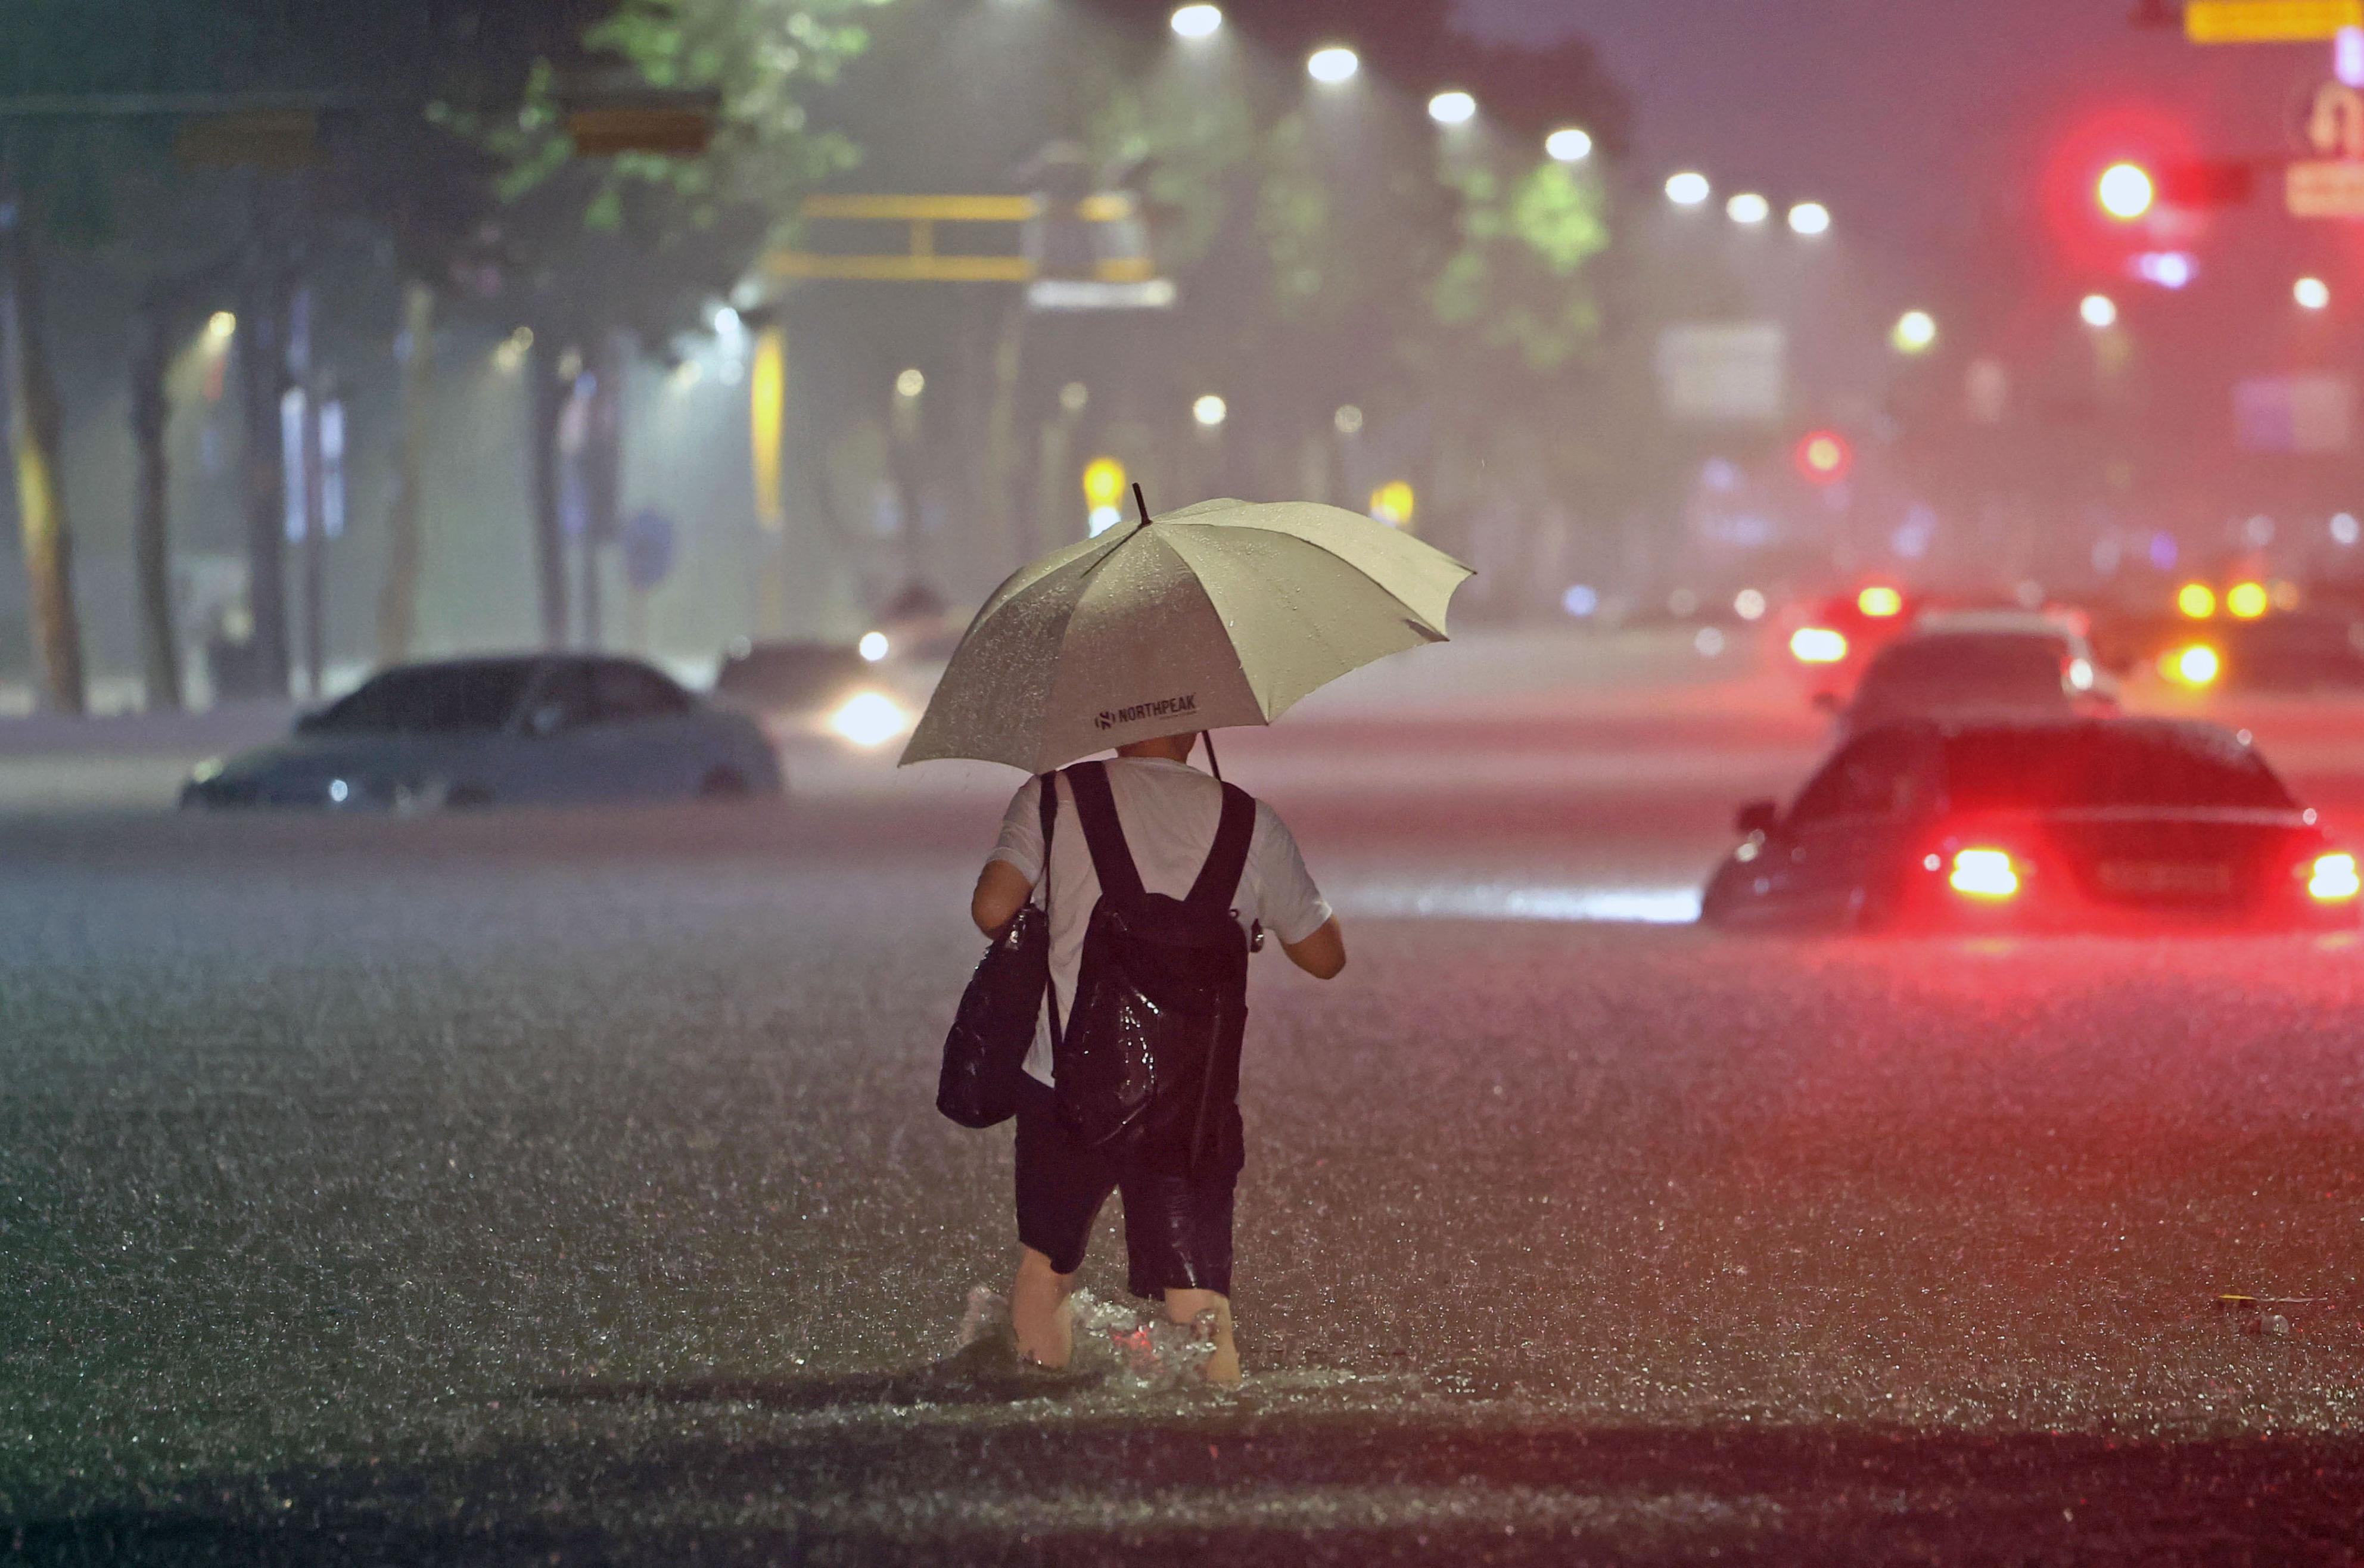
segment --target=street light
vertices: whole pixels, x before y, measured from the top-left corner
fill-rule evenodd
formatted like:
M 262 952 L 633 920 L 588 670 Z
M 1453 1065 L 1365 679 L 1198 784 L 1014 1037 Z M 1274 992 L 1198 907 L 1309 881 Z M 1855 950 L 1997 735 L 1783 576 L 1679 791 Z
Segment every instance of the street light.
M 1351 436 L 1357 434 L 1363 428 L 1365 421 L 1364 413 L 1358 406 L 1349 404 L 1339 406 L 1333 417 L 1333 427 L 1341 436 Z
M 1545 138 L 1544 146 L 1547 155 L 1557 161 L 1572 163 L 1587 160 L 1593 150 L 1593 139 L 1588 132 L 1578 128 L 1568 127 L 1554 130 Z
M 1694 171 L 1683 171 L 1671 175 L 1666 182 L 1665 190 L 1667 199 L 1678 206 L 1695 207 L 1706 202 L 1712 194 L 1712 187 L 1706 176 Z
M 1793 232 L 1802 236 L 1818 236 L 1828 231 L 1832 221 L 1828 209 L 1819 202 L 1802 202 L 1792 206 L 1788 213 L 1788 225 Z
M 1192 412 L 1195 421 L 1200 426 L 1210 429 L 1221 426 L 1227 417 L 1227 404 L 1220 395 L 1210 394 L 1199 396 L 1193 404 Z
M 924 373 L 917 368 L 906 368 L 898 374 L 895 383 L 895 389 L 898 396 L 906 400 L 917 400 L 924 391 L 926 383 Z
M 1934 317 L 1925 310 L 1915 309 L 1905 312 L 1896 322 L 1891 336 L 1893 344 L 1899 351 L 1911 356 L 1924 352 L 1934 345 L 1937 337 L 1937 328 Z
M 2292 288 L 2293 298 L 2300 306 L 2310 311 L 2320 311 L 2328 306 L 2331 297 L 2328 286 L 2322 279 L 2313 276 L 2305 276 L 2297 280 Z
M 238 321 L 234 314 L 228 310 L 217 310 L 209 317 L 206 329 L 209 336 L 217 342 L 226 340 L 235 334 Z
M 2121 222 L 2132 222 L 2145 216 L 2153 206 L 2156 195 L 2155 184 L 2147 172 L 2134 163 L 2121 162 L 2109 167 L 2100 177 L 2096 188 L 2096 200 L 2106 214 Z
M 1190 4 L 1180 6 L 1173 13 L 1170 21 L 1171 29 L 1182 38 L 1192 39 L 1201 39 L 1210 37 L 1221 28 L 1223 19 L 1222 13 L 1218 6 L 1209 4 Z
M 1466 91 L 1447 90 L 1434 95 L 1428 103 L 1427 111 L 1432 119 L 1441 125 L 1461 125 L 1473 118 L 1478 109 L 1474 96 Z
M 1359 70 L 1359 58 L 1351 48 L 1334 45 L 1318 50 L 1310 56 L 1307 64 L 1307 72 L 1315 81 L 1327 84 L 1339 84 L 1352 79 Z
M 1734 195 L 1726 204 L 1727 216 L 1735 223 L 1751 227 L 1764 223 L 1770 216 L 1770 204 L 1764 195 L 1748 191 Z
M 2080 302 L 2079 309 L 2081 319 L 2090 327 L 2096 329 L 2105 329 L 2114 325 L 2118 317 L 2118 307 L 2109 296 L 2098 293 L 2086 295 Z

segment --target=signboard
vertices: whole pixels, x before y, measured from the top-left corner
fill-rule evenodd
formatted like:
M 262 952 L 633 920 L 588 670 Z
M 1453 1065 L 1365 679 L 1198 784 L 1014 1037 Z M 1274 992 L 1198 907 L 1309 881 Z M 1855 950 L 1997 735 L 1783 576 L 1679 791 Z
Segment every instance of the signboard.
M 632 515 L 624 525 L 619 542 L 624 573 L 629 585 L 639 592 L 648 592 L 662 583 L 668 574 L 675 560 L 676 531 L 671 517 L 652 508 L 644 508 Z
M 2186 0 L 2184 14 L 2186 37 L 2192 42 L 2205 44 L 2331 40 L 2345 28 L 2364 26 L 2364 0 Z
M 2241 380 L 2233 388 L 2236 443 L 2241 450 L 2253 453 L 2311 454 L 2343 452 L 2351 447 L 2356 388 L 2351 377 L 2316 373 L 2261 376 Z
M 2294 217 L 2364 217 L 2364 161 L 2326 160 L 2292 162 L 2287 169 L 2285 198 L 2288 213 Z
M 2364 217 L 2364 93 L 2336 81 L 2323 83 L 2314 94 L 2303 127 L 2305 140 L 2316 156 L 2312 160 L 2292 161 L 2285 173 L 2285 201 L 2288 213 L 2296 217 Z
M 1786 395 L 1786 335 L 1777 322 L 1685 324 L 1666 328 L 1659 337 L 1656 364 L 1662 406 L 1667 417 L 1683 421 L 1752 424 L 1773 423 L 1781 418 Z

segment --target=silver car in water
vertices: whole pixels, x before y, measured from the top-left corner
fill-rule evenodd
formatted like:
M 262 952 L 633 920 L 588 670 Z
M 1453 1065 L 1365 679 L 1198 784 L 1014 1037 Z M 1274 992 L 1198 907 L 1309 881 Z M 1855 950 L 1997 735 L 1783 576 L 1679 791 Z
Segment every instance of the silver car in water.
M 181 791 L 184 808 L 271 806 L 405 811 L 518 804 L 575 804 L 777 795 L 784 786 L 776 753 L 756 723 L 741 714 L 711 706 L 645 662 L 601 655 L 550 654 L 463 659 L 402 665 L 382 672 L 333 705 L 300 718 L 289 739 L 199 765 Z

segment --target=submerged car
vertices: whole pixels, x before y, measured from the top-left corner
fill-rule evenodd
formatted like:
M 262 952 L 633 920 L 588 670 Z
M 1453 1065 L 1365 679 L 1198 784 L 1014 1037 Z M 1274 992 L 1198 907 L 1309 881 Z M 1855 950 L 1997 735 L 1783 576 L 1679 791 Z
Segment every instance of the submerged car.
M 738 642 L 727 651 L 713 684 L 714 701 L 752 716 L 777 744 L 803 739 L 832 739 L 868 750 L 909 731 L 917 717 L 902 693 L 903 671 L 883 633 L 873 632 L 858 644 L 789 641 Z
M 761 729 L 742 715 L 714 708 L 647 663 L 595 655 L 523 655 L 414 663 L 384 671 L 336 703 L 298 721 L 291 738 L 200 766 L 181 791 L 184 807 L 289 806 L 405 811 L 485 806 L 663 800 L 778 795 L 783 785 L 777 757 Z
M 1891 725 L 1848 740 L 1811 779 L 1786 813 L 1764 800 L 1742 807 L 1736 827 L 1745 837 L 1712 877 L 1702 899 L 1702 919 L 1722 926 L 1784 929 L 1830 926 L 1948 929 L 2152 929 L 2189 925 L 2283 929 L 2355 926 L 2359 891 L 2357 858 L 2335 846 L 2243 736 L 2208 723 L 2137 718 Z
M 2114 688 L 2082 636 L 2068 626 L 2032 612 L 1969 612 L 1927 616 L 1911 635 L 1887 645 L 1870 661 L 1842 716 L 1845 733 L 1866 732 L 1891 722 L 1919 718 L 1961 721 L 1976 718 L 2102 717 L 2115 708 Z

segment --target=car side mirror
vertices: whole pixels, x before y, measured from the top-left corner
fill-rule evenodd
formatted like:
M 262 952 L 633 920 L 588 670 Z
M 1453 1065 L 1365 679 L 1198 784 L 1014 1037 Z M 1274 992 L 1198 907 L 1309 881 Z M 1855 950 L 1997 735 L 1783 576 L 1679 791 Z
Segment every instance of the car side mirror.
M 1735 814 L 1735 828 L 1743 836 L 1769 835 L 1779 824 L 1779 805 L 1771 799 L 1759 799 L 1744 804 Z
M 1835 715 L 1843 709 L 1844 705 L 1837 694 L 1827 690 L 1815 692 L 1811 699 L 1812 707 L 1823 713 Z

